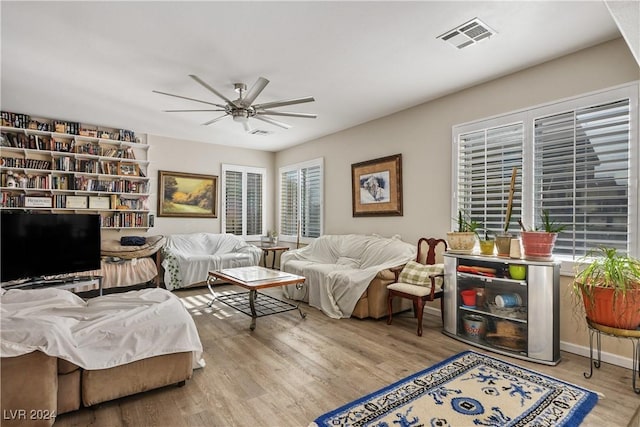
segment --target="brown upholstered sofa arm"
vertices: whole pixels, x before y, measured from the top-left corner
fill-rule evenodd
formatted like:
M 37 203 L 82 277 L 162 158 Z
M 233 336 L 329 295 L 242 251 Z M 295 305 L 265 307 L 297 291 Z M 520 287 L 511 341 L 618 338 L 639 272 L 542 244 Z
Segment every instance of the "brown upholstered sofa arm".
M 1 426 L 23 426 L 36 427 L 53 425 L 57 412 L 57 392 L 58 388 L 57 363 L 57 358 L 49 356 L 39 351 L 15 357 L 2 357 L 1 362 L 1 385 L 0 390 L 1 408 L 3 416 Z
M 183 383 L 192 376 L 192 352 L 175 353 L 152 357 L 107 369 L 97 370 L 84 370 L 73 364 L 45 354 L 39 351 L 15 357 L 2 357 L 1 362 L 1 407 L 3 415 L 1 426 L 21 426 L 36 427 L 53 425 L 56 415 L 79 409 L 82 403 L 87 406 L 168 385 Z
M 387 295 L 388 297 L 387 285 L 396 281 L 396 277 L 402 269 L 404 265 L 382 270 L 377 274 L 371 282 L 361 298 L 358 302 L 352 314 L 353 317 L 362 318 L 370 317 L 375 319 L 384 318 L 388 314 Z M 394 312 L 409 308 L 402 306 L 403 301 L 399 300 L 394 308 Z M 394 270 L 398 270 L 397 274 Z

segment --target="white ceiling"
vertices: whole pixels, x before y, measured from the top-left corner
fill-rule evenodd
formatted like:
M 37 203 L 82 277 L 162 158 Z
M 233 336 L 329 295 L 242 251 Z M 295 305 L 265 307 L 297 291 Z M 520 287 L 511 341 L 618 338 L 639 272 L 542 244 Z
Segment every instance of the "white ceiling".
M 0 3 L 1 23 L 1 109 L 35 116 L 70 120 L 204 142 L 276 151 L 354 126 L 436 98 L 620 36 L 620 32 L 602 1 L 414 2 L 385 1 L 373 2 L 150 2 L 4 2 Z M 244 82 L 250 87 L 260 75 L 272 81 L 257 99 L 258 103 L 314 95 L 316 102 L 278 108 L 282 111 L 318 113 L 318 119 L 277 118 L 294 126 L 288 130 L 250 119 L 253 128 L 274 132 L 266 136 L 250 135 L 228 117 L 207 127 L 201 125 L 220 113 L 166 113 L 165 109 L 202 108 L 202 104 L 152 93 L 153 89 L 218 103 L 219 99 L 189 78 L 189 74 L 197 75 L 231 99 L 235 99 L 233 82 Z M 498 33 L 491 38 L 461 51 L 435 37 L 477 16 Z

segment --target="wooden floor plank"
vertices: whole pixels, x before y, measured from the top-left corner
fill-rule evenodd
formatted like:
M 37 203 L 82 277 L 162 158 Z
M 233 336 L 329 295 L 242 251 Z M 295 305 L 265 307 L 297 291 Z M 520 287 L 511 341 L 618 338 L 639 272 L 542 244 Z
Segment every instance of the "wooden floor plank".
M 59 416 L 54 426 L 248 426 L 306 426 L 318 416 L 467 349 L 483 352 L 442 334 L 441 317 L 425 314 L 423 337 L 416 336 L 416 321 L 409 312 L 394 316 L 393 325 L 387 325 L 385 320 L 330 319 L 314 308 L 302 304 L 308 318 L 302 320 L 296 310 L 257 319 L 256 331 L 249 331 L 250 318 L 220 303 L 207 307 L 210 297 L 206 288 L 175 291 L 183 301 L 195 320 L 204 347 L 207 366 L 197 370 L 184 387 L 171 386 L 124 398 Z M 600 400 L 582 424 L 587 427 L 640 425 L 640 420 L 633 415 L 640 405 L 640 397 L 631 390 L 631 370 L 607 364 L 595 370 L 592 379 L 584 378 L 583 373 L 588 370 L 588 359 L 562 351 L 562 362 L 556 366 L 543 365 L 486 352 L 491 355 L 589 389 L 601 394 Z M 226 292 L 239 289 L 224 284 L 215 289 Z M 271 295 L 279 296 L 280 290 L 267 290 Z

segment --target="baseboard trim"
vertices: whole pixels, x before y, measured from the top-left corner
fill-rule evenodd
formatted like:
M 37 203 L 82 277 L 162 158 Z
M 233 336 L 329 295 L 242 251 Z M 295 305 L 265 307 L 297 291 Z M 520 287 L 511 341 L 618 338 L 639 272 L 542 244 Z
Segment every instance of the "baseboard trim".
M 601 362 L 607 363 L 629 369 L 633 369 L 633 362 L 632 358 L 622 356 L 615 354 L 602 351 L 601 354 Z M 560 350 L 589 358 L 589 347 L 579 345 L 562 341 L 560 343 Z M 436 308 L 427 306 L 424 310 L 435 316 L 440 317 L 440 310 Z M 597 352 L 594 344 L 593 356 L 595 360 L 597 357 Z M 585 369 L 589 368 L 587 363 Z
M 633 361 L 631 358 L 625 357 L 615 354 L 602 351 L 601 354 L 601 362 L 607 363 L 619 366 L 628 369 L 632 369 L 633 365 Z M 589 348 L 585 346 L 582 346 L 562 341 L 561 340 L 560 345 L 561 350 L 589 358 Z M 597 359 L 597 351 L 594 343 L 593 355 L 594 359 Z M 588 365 L 586 367 L 588 370 Z

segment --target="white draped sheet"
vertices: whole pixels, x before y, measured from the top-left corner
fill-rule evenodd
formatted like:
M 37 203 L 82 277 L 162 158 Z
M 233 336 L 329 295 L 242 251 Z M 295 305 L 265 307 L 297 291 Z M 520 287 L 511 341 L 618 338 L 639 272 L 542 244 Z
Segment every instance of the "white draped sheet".
M 241 238 L 232 234 L 198 233 L 176 234 L 168 236 L 163 252 L 164 258 L 162 265 L 165 270 L 165 286 L 170 290 L 185 287 L 195 283 L 203 282 L 207 279 L 209 271 L 248 266 L 254 266 L 259 264 L 262 253 L 262 249 L 247 243 Z
M 321 310 L 331 318 L 349 318 L 358 301 L 372 280 L 379 271 L 404 264 L 410 260 L 414 260 L 416 255 L 416 246 L 402 241 L 398 236 L 387 238 L 375 235 L 370 236 L 352 234 L 348 235 L 327 235 L 319 237 L 306 247 L 285 252 L 281 256 L 281 269 L 285 271 L 303 276 L 307 279 L 300 290 L 293 285 L 284 287 L 284 295 L 288 298 L 304 301 Z
M 178 297 L 168 291 L 158 288 L 101 296 L 86 301 L 69 291 L 52 288 L 33 290 L 11 290 L 4 292 L 0 298 L 0 349 L 2 357 L 13 357 L 39 350 L 48 355 L 63 359 L 89 370 L 109 368 L 155 356 L 181 352 L 193 352 L 194 367 L 203 367 L 202 345 L 193 319 Z

